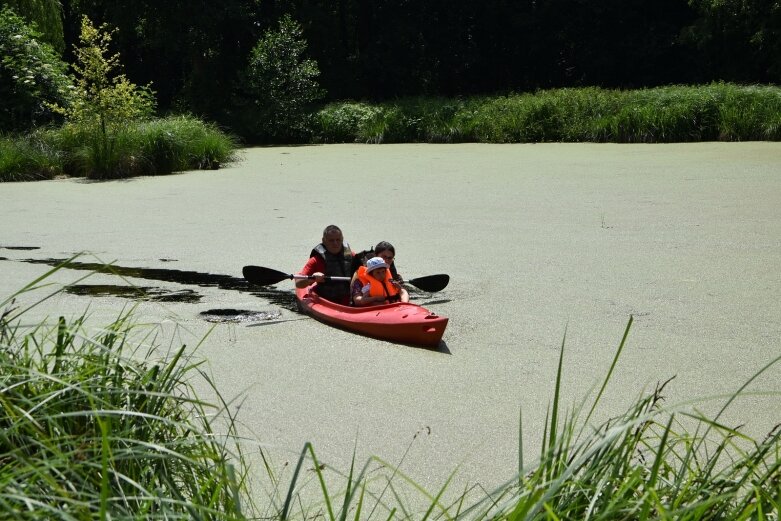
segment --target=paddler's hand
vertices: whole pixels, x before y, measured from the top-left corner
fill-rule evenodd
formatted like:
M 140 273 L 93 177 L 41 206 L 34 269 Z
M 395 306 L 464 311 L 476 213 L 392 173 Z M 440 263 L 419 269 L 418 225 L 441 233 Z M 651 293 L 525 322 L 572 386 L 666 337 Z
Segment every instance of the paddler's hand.
M 325 274 L 321 272 L 316 272 L 311 276 L 313 276 L 315 281 L 318 283 L 323 283 L 325 280 Z

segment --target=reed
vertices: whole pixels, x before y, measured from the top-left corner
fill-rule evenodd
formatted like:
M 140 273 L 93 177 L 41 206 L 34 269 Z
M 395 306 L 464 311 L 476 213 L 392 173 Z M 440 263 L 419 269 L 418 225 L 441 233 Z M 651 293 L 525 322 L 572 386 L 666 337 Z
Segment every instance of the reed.
M 45 143 L 32 136 L 23 137 L 0 137 L 0 181 L 31 181 L 51 179 L 62 171 L 62 161 L 60 155 Z
M 29 308 L 20 310 L 13 302 L 23 293 L 40 286 L 43 277 L 0 303 L 0 519 L 58 520 L 109 519 L 245 519 L 240 500 L 245 494 L 246 467 L 236 439 L 233 420 L 224 403 L 210 404 L 198 398 L 190 386 L 194 376 L 210 382 L 183 345 L 163 356 L 153 331 L 139 326 L 132 319 L 132 310 L 121 313 L 115 321 L 94 332 L 87 331 L 84 316 L 69 320 L 62 317 L 54 324 L 21 325 L 20 320 Z
M 319 127 L 314 132 L 322 142 L 356 142 L 379 143 L 404 142 L 475 142 L 498 143 L 559 142 L 604 142 L 639 143 L 712 141 L 781 140 L 781 88 L 773 86 L 744 86 L 722 83 L 698 86 L 672 86 L 626 91 L 590 87 L 546 90 L 530 93 L 452 99 L 430 98 L 411 98 L 376 104 L 331 103 L 318 112 Z
M 165 118 L 136 122 L 124 126 L 108 136 L 97 135 L 88 127 L 76 125 L 40 129 L 26 136 L 0 140 L 0 181 L 44 179 L 59 175 L 97 179 L 111 179 L 147 175 L 163 175 L 185 170 L 214 169 L 237 159 L 238 142 L 234 137 L 220 130 L 217 126 L 189 116 L 172 116 Z

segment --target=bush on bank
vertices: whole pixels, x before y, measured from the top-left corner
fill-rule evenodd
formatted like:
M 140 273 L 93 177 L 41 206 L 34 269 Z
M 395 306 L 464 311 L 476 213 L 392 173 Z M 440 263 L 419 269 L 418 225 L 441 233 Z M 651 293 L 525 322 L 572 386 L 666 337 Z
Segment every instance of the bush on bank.
M 629 91 L 611 90 L 594 87 L 551 90 L 502 96 L 455 99 L 431 98 L 411 98 L 376 104 L 349 102 L 329 104 L 318 112 L 314 132 L 316 141 L 327 143 L 340 142 L 390 143 L 403 142 L 472 142 L 495 143 L 562 142 L 665 143 L 671 142 L 781 140 L 781 88 L 773 86 L 744 86 L 722 83 L 699 86 L 673 86 Z
M 45 128 L 23 136 L 0 138 L 0 181 L 20 181 L 48 179 L 58 176 L 84 177 L 94 179 L 111 179 L 147 175 L 162 175 L 180 171 L 200 169 L 216 169 L 235 160 L 238 147 L 238 141 L 215 126 L 190 116 L 172 116 L 167 118 L 147 120 L 128 125 L 111 136 L 108 147 L 101 138 L 96 138 L 88 127 L 67 124 L 58 128 Z

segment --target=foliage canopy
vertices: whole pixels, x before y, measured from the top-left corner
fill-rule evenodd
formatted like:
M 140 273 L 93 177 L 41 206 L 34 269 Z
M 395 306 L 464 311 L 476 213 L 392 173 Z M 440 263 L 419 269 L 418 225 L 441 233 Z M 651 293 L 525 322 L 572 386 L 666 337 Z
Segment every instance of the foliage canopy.
M 287 15 L 281 18 L 277 29 L 268 30 L 252 50 L 237 96 L 239 105 L 245 107 L 243 120 L 249 135 L 270 140 L 282 140 L 304 135 L 310 127 L 311 117 L 309 109 L 314 102 L 325 95 L 318 83 L 319 70 L 316 61 L 304 57 L 307 45 L 300 25 Z
M 0 131 L 22 131 L 51 120 L 54 115 L 48 104 L 54 103 L 64 106 L 68 104 L 72 83 L 66 72 L 67 66 L 59 57 L 51 45 L 40 40 L 40 34 L 20 16 L 6 6 L 0 12 Z

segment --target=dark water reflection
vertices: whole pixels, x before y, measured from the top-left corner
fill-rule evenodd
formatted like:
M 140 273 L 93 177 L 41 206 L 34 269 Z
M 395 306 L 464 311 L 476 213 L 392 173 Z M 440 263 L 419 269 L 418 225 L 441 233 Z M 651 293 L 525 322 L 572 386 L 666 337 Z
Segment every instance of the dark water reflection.
M 32 264 L 42 264 L 76 270 L 92 271 L 104 274 L 112 274 L 124 277 L 129 277 L 204 287 L 216 287 L 220 289 L 250 294 L 261 298 L 281 307 L 292 310 L 297 310 L 295 296 L 292 290 L 285 291 L 270 287 L 262 287 L 250 285 L 243 277 L 173 269 L 126 267 L 113 264 L 109 265 L 98 263 L 68 261 L 64 259 L 48 258 L 50 259 L 25 259 L 21 261 Z M 199 298 L 191 302 L 199 302 Z M 174 294 L 181 292 L 168 292 Z
M 187 289 L 176 291 L 170 291 L 159 287 L 137 286 L 127 286 L 103 284 L 80 284 L 66 286 L 63 290 L 67 293 L 78 295 L 95 297 L 106 296 L 122 297 L 132 299 L 162 302 L 173 302 L 196 303 L 201 301 L 203 296 L 193 290 Z

